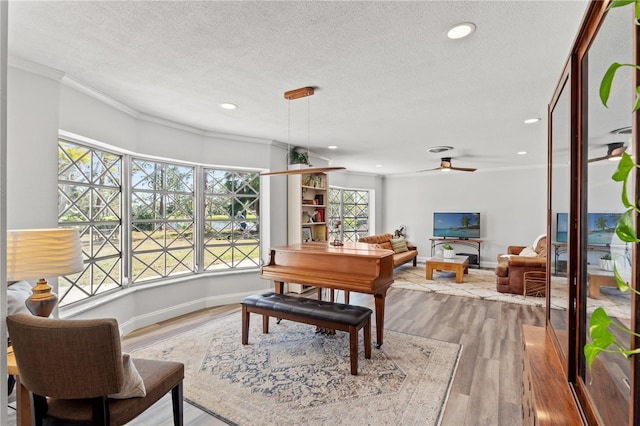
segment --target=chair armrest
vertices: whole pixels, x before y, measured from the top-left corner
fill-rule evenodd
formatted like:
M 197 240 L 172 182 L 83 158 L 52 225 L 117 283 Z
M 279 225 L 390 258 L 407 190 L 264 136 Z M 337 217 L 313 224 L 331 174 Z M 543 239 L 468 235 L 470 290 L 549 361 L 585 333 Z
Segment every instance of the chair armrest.
M 513 256 L 509 258 L 509 266 L 514 266 L 535 267 L 542 268 L 546 267 L 546 261 L 547 261 L 546 257 L 535 257 L 517 256 Z
M 519 255 L 518 254 L 523 251 L 522 250 L 526 248 L 526 246 L 509 246 L 507 249 L 507 254 Z
M 411 244 L 407 244 L 407 246 L 408 250 L 412 251 L 413 250 L 417 250 L 417 246 L 415 246 Z

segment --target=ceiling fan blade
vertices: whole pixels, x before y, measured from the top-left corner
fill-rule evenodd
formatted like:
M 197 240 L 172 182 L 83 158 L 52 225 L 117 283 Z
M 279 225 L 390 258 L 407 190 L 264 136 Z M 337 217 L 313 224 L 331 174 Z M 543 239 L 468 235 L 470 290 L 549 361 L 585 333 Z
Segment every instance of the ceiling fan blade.
M 441 170 L 441 167 L 437 167 L 437 168 L 430 169 L 426 169 L 417 171 L 417 173 L 426 172 L 430 171 Z
M 623 142 L 615 142 L 607 144 L 607 155 L 587 160 L 589 163 L 598 161 L 605 160 L 612 158 L 617 158 L 621 157 L 624 152 L 626 151 L 627 147 Z
M 589 163 L 605 160 L 607 160 L 609 157 L 609 155 L 605 155 L 607 156 L 603 156 L 591 159 L 588 160 Z
M 463 171 L 468 172 L 474 172 L 478 169 L 474 168 L 468 168 L 454 167 L 450 167 L 451 170 Z

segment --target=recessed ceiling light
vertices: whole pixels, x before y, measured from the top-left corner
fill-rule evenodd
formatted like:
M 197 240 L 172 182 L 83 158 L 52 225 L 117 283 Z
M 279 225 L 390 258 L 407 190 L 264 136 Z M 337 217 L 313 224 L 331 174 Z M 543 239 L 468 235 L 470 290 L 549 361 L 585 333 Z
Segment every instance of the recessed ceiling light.
M 525 125 L 526 124 L 530 124 L 535 123 L 541 121 L 541 118 L 531 118 L 524 120 Z
M 380 164 L 376 164 L 375 167 L 379 168 L 384 167 Z
M 475 31 L 476 27 L 473 23 L 460 23 L 450 29 L 447 33 L 447 37 L 451 39 L 458 39 L 463 38 L 471 34 Z
M 527 151 L 519 151 L 518 150 L 517 155 L 527 155 Z
M 238 106 L 236 104 L 230 103 L 221 103 L 219 106 L 224 109 L 231 110 L 237 109 Z
M 334 150 L 338 149 L 338 146 L 332 145 L 327 147 L 329 148 L 327 149 Z

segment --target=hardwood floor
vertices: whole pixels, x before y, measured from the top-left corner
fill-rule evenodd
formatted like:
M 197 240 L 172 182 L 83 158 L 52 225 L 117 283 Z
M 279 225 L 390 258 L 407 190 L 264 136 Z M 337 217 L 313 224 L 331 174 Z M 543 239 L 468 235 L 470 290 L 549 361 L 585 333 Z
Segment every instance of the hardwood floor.
M 522 423 L 521 405 L 522 361 L 522 349 L 521 328 L 523 324 L 544 326 L 544 308 L 391 288 L 387 296 L 385 328 L 406 333 L 462 344 L 463 348 L 441 425 L 518 425 Z M 165 338 L 203 323 L 211 319 L 240 309 L 239 304 L 199 311 L 150 326 L 125 336 L 123 340 L 123 351 L 129 351 L 158 339 Z M 171 414 L 170 396 L 166 396 L 129 425 L 171 425 Z M 185 425 L 219 425 L 224 423 L 185 402 Z M 351 293 L 351 303 L 373 308 L 373 298 L 369 295 Z

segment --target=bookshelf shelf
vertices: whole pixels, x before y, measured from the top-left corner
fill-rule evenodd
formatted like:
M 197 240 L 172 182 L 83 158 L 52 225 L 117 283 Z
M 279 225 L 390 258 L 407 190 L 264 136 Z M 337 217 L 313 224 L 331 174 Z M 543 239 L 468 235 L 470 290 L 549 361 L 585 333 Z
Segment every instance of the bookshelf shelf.
M 292 244 L 310 241 L 328 241 L 327 221 L 328 217 L 328 181 L 326 173 L 307 173 L 288 175 L 288 243 Z M 296 284 L 288 284 L 288 291 L 301 293 L 310 287 Z

